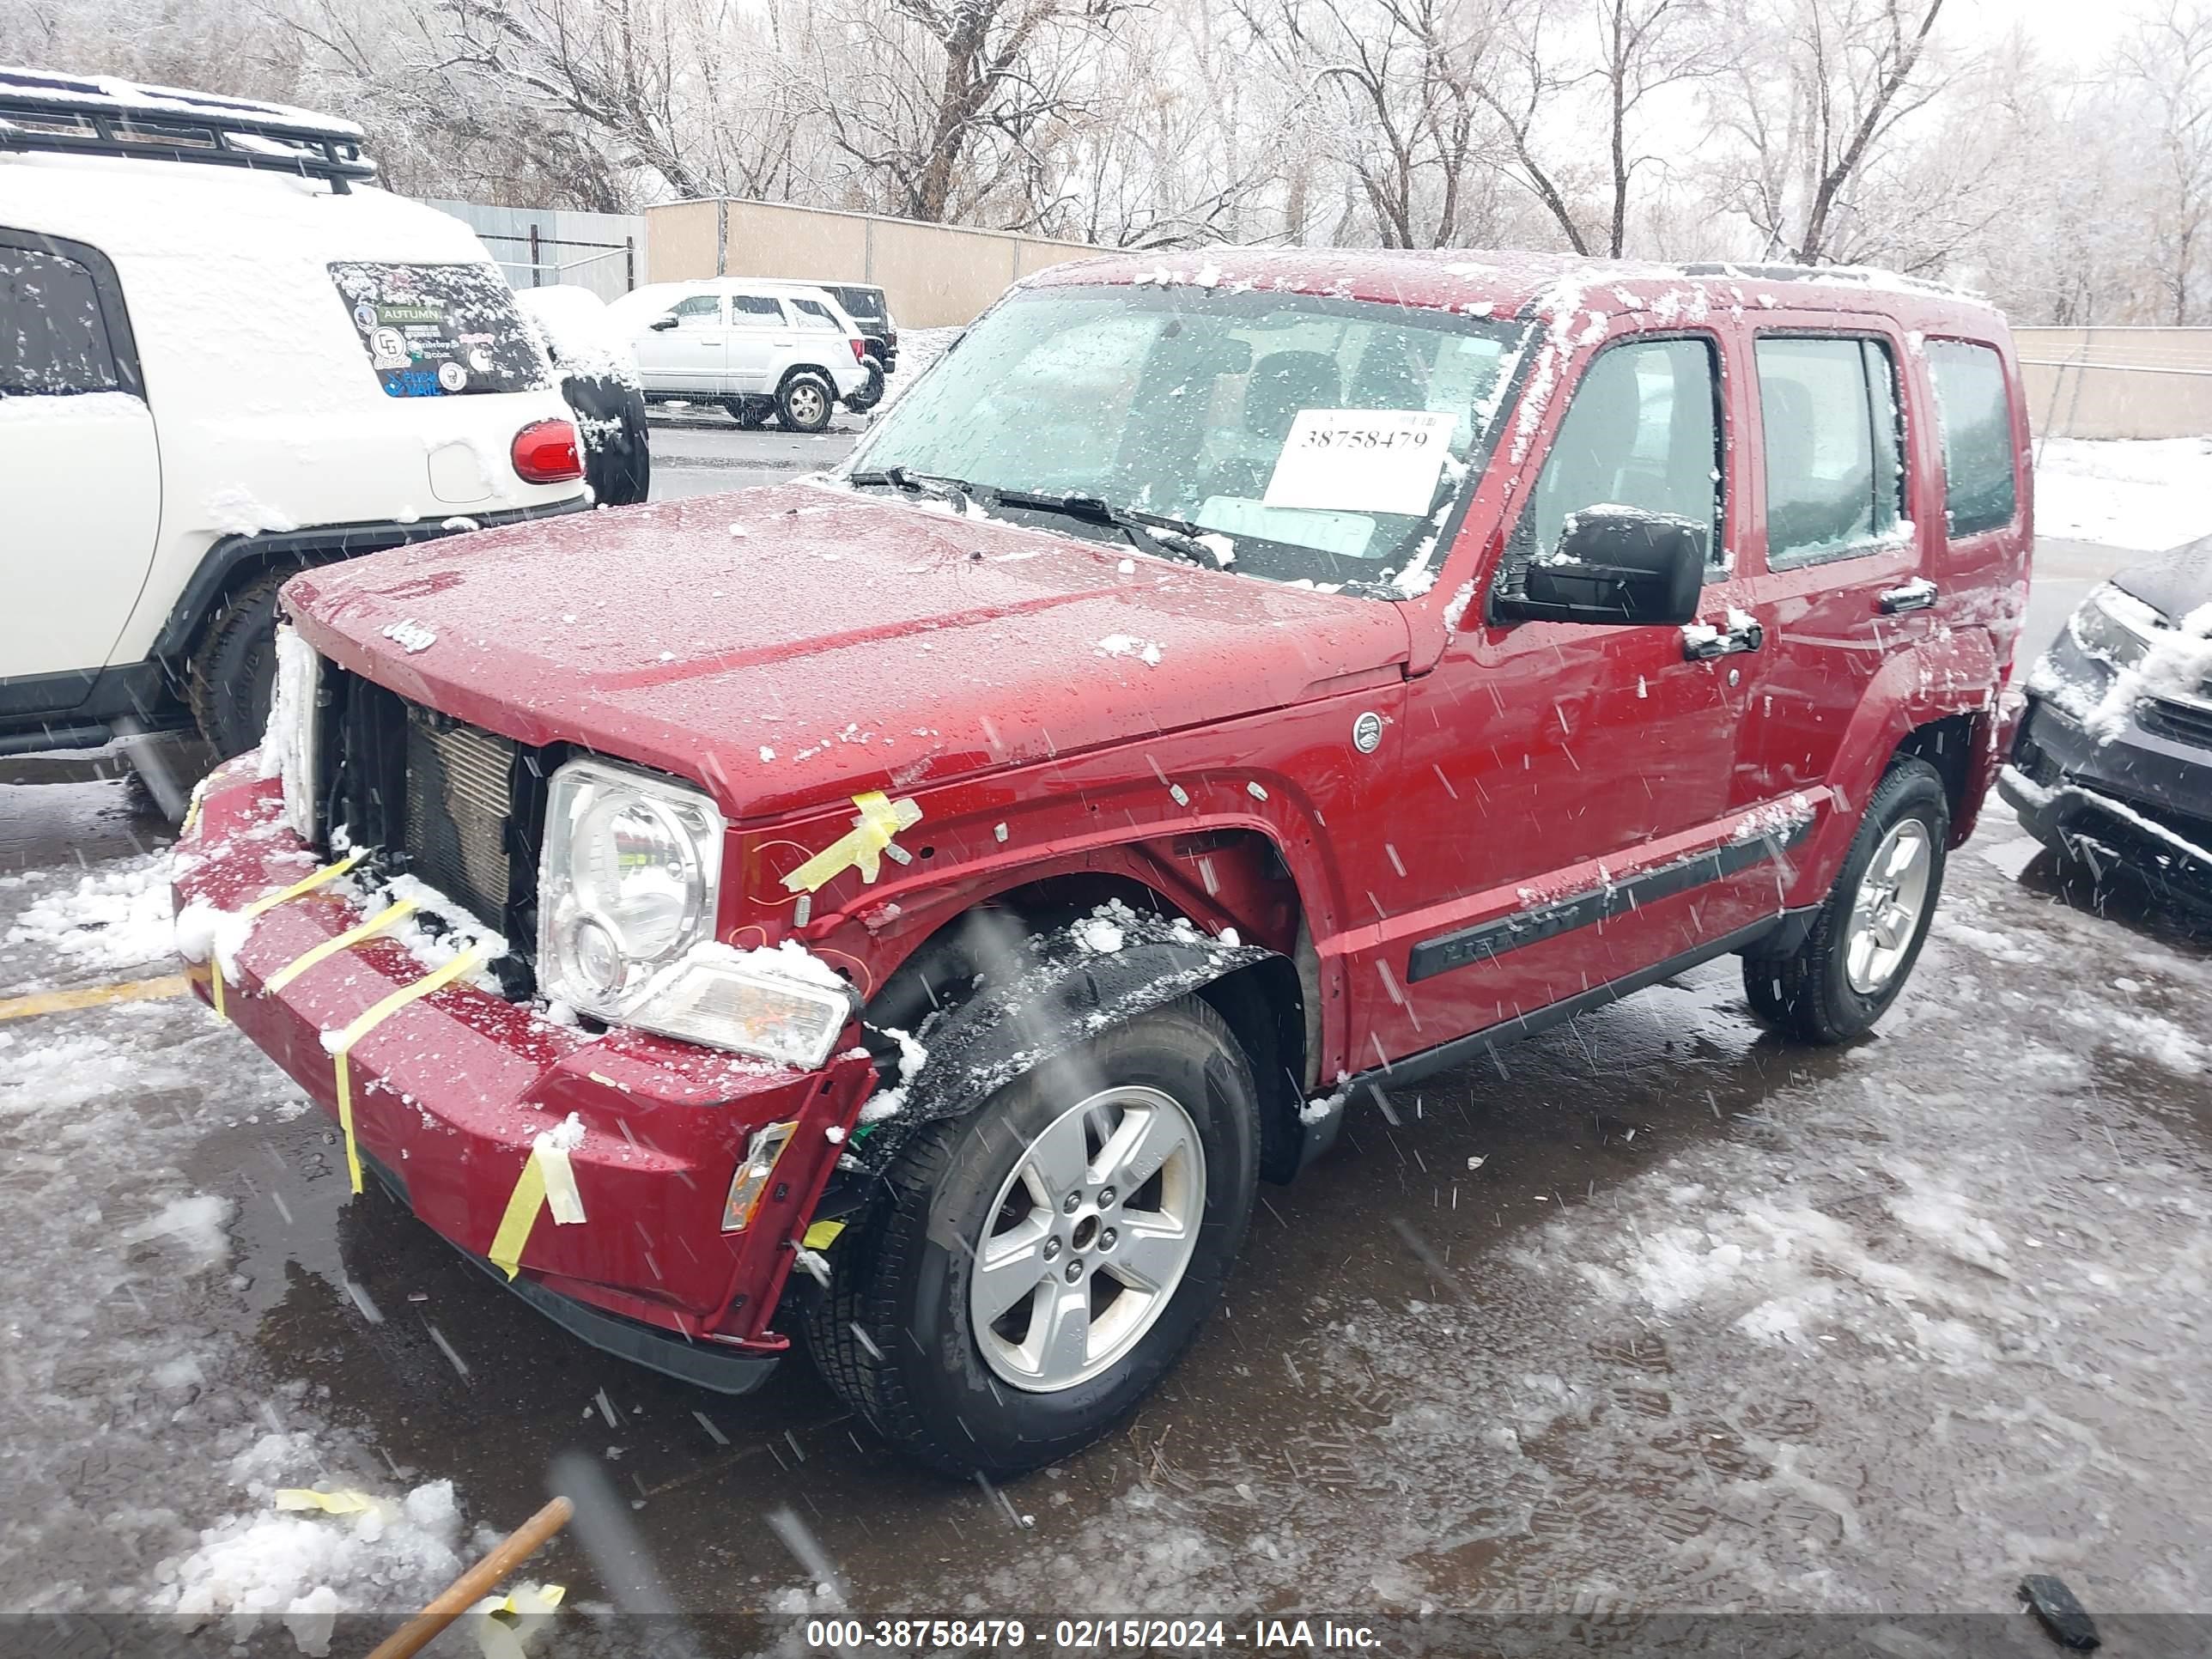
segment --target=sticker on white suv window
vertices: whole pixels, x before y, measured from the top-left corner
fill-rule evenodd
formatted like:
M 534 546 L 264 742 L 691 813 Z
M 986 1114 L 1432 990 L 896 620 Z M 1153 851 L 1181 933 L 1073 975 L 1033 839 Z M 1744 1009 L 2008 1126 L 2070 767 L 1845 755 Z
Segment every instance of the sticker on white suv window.
M 329 267 L 383 392 L 393 398 L 436 397 L 538 389 L 547 384 L 544 362 L 526 329 L 508 285 L 493 266 L 341 262 Z
M 1440 411 L 1305 409 L 1296 416 L 1262 498 L 1269 507 L 1418 515 L 1429 512 L 1455 422 L 1453 414 Z

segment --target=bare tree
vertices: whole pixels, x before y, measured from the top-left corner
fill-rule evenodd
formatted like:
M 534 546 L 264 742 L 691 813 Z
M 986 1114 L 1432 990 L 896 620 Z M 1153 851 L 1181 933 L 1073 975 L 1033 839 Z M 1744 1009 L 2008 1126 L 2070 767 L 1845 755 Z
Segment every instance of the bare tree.
M 2160 277 L 2170 302 L 2169 321 L 2179 325 L 2191 319 L 2195 297 L 2194 272 L 2203 253 L 2209 215 L 2212 216 L 2212 16 L 2197 0 L 2171 0 L 2139 26 L 2120 47 L 2115 68 L 2138 94 L 2140 109 L 2150 131 L 2158 185 L 2150 204 L 2149 232 L 2159 250 Z
M 1845 236 L 1838 227 L 1863 178 L 1904 125 L 1941 97 L 1954 81 L 1954 67 L 1936 63 L 1927 49 L 1946 0 L 1738 0 L 1733 25 L 1744 46 L 1721 94 L 1708 104 L 1716 127 L 1738 138 L 1747 162 L 1734 204 L 1750 218 L 1765 244 L 1763 252 L 1809 264 L 1834 259 Z

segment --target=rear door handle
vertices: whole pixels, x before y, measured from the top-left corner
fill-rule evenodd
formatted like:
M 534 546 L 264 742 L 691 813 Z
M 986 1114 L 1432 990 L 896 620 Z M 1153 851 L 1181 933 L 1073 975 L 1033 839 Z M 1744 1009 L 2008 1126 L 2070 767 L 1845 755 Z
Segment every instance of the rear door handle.
M 1900 585 L 1881 592 L 1877 598 L 1880 608 L 1884 614 L 1894 614 L 1931 608 L 1940 593 L 1936 584 L 1923 577 L 1916 577 Z
M 1728 627 L 1695 622 L 1682 629 L 1685 658 L 1691 660 L 1711 660 L 1729 654 L 1758 651 L 1764 644 L 1764 629 L 1759 623 L 1747 620 L 1736 626 Z

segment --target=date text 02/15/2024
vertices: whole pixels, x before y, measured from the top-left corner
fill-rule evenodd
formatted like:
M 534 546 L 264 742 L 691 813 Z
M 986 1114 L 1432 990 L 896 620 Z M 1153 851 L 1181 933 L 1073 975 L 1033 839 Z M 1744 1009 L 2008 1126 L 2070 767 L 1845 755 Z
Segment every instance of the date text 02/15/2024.
M 1057 1650 L 1094 1651 L 1242 1648 L 1257 1651 L 1310 1652 L 1316 1648 L 1365 1651 L 1378 1645 L 1380 1638 L 1370 1625 L 1299 1618 L 1257 1620 L 1243 1629 L 1218 1619 L 1079 1618 L 1053 1620 L 1050 1646 Z M 1044 1621 L 980 1618 L 974 1619 L 814 1620 L 805 1627 L 809 1650 L 866 1649 L 1020 1649 L 1030 1644 L 1033 1629 L 1041 1646 Z

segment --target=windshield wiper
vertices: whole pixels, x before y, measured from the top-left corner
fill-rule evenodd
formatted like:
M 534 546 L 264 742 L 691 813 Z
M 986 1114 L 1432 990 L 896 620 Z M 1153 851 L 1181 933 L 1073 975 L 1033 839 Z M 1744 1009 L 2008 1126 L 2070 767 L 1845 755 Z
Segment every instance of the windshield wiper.
M 1206 533 L 1202 526 L 1185 519 L 1114 505 L 1088 492 L 1046 493 L 996 488 L 992 494 L 996 503 L 1048 511 L 1120 528 L 1141 547 L 1156 548 L 1207 568 L 1218 568 L 1222 562 L 1199 538 Z
M 964 479 L 916 472 L 902 464 L 896 464 L 878 470 L 848 473 L 848 482 L 856 486 L 889 485 L 910 493 L 927 495 L 966 506 L 977 488 Z

